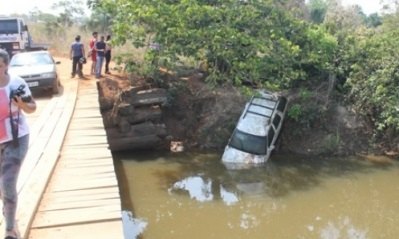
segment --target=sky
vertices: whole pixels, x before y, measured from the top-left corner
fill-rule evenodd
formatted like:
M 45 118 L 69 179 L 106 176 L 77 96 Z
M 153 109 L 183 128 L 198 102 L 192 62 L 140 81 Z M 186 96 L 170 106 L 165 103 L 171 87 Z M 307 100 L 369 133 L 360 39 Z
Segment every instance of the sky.
M 59 2 L 61 0 L 0 0 L 0 15 L 8 15 L 13 13 L 24 14 L 28 14 L 29 12 L 34 11 L 36 7 L 43 12 L 54 13 L 54 10 L 50 9 L 55 2 Z M 379 4 L 380 0 L 341 0 L 344 6 L 354 4 L 359 4 L 362 8 L 364 13 L 368 14 L 378 12 L 381 8 Z M 4 6 L 7 1 L 7 7 Z M 87 0 L 83 0 L 84 4 Z
M 52 7 L 54 3 L 62 1 L 60 0 L 0 0 L 0 16 L 3 15 L 9 15 L 14 13 L 21 14 L 29 14 L 29 12 L 34 11 L 36 7 L 37 8 L 41 11 L 47 13 L 57 13 L 56 11 L 52 10 Z M 87 10 L 86 4 L 86 0 L 82 0 L 84 3 L 82 7 L 86 10 Z M 7 5 L 6 7 L 3 5 Z
M 361 6 L 364 13 L 367 14 L 375 13 L 380 11 L 382 7 L 379 2 L 381 1 L 379 0 L 342 0 L 342 4 L 345 6 L 350 5 L 356 5 L 354 4 Z

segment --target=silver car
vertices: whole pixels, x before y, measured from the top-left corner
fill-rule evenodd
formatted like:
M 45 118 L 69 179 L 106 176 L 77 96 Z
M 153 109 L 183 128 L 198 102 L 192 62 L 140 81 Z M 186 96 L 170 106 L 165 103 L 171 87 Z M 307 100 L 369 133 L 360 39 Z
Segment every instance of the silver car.
M 249 102 L 246 105 L 231 136 L 222 156 L 222 162 L 229 168 L 240 168 L 252 165 L 266 162 L 270 156 L 275 147 L 275 144 L 282 127 L 282 123 L 284 118 L 287 106 L 287 100 L 285 97 L 263 91 L 259 96 L 253 96 Z
M 23 78 L 31 89 L 39 88 L 44 89 L 51 89 L 54 94 L 58 94 L 60 87 L 60 83 L 57 71 L 56 65 L 61 63 L 55 61 L 52 56 L 48 51 L 35 51 L 31 52 L 24 52 L 15 54 L 11 59 L 8 71 L 12 74 L 18 75 Z

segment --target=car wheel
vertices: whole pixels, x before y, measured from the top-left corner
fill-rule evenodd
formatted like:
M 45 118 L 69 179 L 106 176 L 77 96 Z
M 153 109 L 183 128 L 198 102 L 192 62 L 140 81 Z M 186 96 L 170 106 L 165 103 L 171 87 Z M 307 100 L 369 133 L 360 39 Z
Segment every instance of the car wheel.
M 57 94 L 59 93 L 60 83 L 58 79 L 56 80 L 55 80 L 53 84 L 52 91 L 53 94 Z

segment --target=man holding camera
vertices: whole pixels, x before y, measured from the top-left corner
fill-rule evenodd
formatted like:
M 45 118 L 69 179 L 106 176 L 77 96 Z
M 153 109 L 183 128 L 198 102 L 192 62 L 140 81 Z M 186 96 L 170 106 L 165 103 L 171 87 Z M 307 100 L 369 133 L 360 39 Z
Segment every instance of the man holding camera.
M 0 49 L 0 192 L 3 203 L 3 214 L 5 218 L 5 239 L 17 239 L 18 237 L 15 224 L 17 204 L 17 199 L 18 195 L 16 186 L 19 173 L 22 163 L 28 150 L 29 140 L 29 128 L 25 116 L 21 112 L 32 113 L 36 110 L 36 104 L 31 95 L 31 91 L 26 83 L 21 77 L 8 74 L 8 69 L 10 58 L 6 51 Z

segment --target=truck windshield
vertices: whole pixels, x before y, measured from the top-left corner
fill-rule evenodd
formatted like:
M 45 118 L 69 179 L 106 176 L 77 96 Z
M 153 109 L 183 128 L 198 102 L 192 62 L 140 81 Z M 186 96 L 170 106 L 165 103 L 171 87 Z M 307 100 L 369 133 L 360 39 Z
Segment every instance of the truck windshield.
M 265 155 L 266 153 L 267 137 L 265 137 L 257 136 L 245 133 L 238 130 L 235 130 L 229 143 L 229 146 L 248 153 L 259 155 Z
M 0 34 L 12 34 L 19 33 L 18 25 L 18 21 L 16 19 L 12 19 L 2 20 L 0 18 Z

